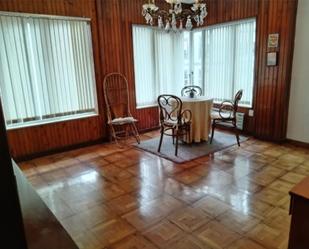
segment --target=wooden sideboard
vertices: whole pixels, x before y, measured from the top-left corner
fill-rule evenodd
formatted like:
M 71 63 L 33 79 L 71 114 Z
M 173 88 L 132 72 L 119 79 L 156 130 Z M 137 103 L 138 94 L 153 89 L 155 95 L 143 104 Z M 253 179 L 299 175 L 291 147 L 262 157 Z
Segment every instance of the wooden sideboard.
M 307 177 L 293 188 L 290 192 L 291 199 L 290 208 L 290 214 L 292 215 L 289 240 L 289 245 L 288 249 L 309 249 L 309 177 Z
M 27 249 L 78 249 L 77 245 L 74 242 L 69 235 L 43 201 L 28 181 L 16 164 L 12 162 L 16 179 L 18 192 L 22 214 L 23 222 L 27 244 Z

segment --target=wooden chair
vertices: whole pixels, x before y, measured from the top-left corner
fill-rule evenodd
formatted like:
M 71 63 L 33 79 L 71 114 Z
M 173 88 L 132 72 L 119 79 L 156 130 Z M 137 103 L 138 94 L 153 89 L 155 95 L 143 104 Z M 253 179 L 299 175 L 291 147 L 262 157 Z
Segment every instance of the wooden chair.
M 119 139 L 127 138 L 130 133 L 131 132 L 135 138 L 138 143 L 140 143 L 140 139 L 139 134 L 137 128 L 135 124 L 138 120 L 133 117 L 130 111 L 129 97 L 128 88 L 128 84 L 127 80 L 123 74 L 119 73 L 111 73 L 106 75 L 104 79 L 103 86 L 104 95 L 106 104 L 107 112 L 108 125 L 109 125 L 112 137 L 114 138 L 117 144 Z
M 201 87 L 193 85 L 189 86 L 185 86 L 181 91 L 181 96 L 187 97 L 191 97 L 191 98 L 199 96 L 202 96 L 203 92 L 201 88 Z
M 220 105 L 219 109 L 216 110 L 212 112 L 211 116 L 212 120 L 212 131 L 210 143 L 212 143 L 214 135 L 215 127 L 216 129 L 217 125 L 221 125 L 230 128 L 234 130 L 237 141 L 238 146 L 240 146 L 238 129 L 236 123 L 236 113 L 238 109 L 238 104 L 241 99 L 243 94 L 243 90 L 239 90 L 236 94 L 234 98 L 234 101 L 223 101 Z
M 178 145 L 179 137 L 188 136 L 190 142 L 190 130 L 191 124 L 192 114 L 190 110 L 182 110 L 182 102 L 180 98 L 176 96 L 172 95 L 160 95 L 157 100 L 158 102 L 160 113 L 160 124 L 161 128 L 160 133 L 161 133 L 159 145 L 158 152 L 160 152 L 163 138 L 163 135 L 172 136 L 174 144 L 174 140 L 176 137 L 175 156 L 177 156 L 178 152 Z

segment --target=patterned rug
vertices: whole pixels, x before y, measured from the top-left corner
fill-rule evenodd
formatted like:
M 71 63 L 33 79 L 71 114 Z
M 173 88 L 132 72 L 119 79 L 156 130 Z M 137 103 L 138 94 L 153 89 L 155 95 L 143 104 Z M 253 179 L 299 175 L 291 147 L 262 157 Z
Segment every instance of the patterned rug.
M 169 136 L 164 136 L 161 148 L 161 153 L 157 152 L 160 137 L 153 138 L 134 145 L 135 146 L 141 149 L 159 156 L 177 163 L 184 163 L 207 155 L 227 148 L 236 144 L 237 144 L 235 135 L 222 132 L 216 131 L 214 136 L 213 143 L 205 142 L 188 144 L 179 142 L 178 149 L 178 157 L 175 156 L 175 146 L 172 142 L 172 138 Z M 248 139 L 244 136 L 240 136 L 240 142 L 246 141 Z

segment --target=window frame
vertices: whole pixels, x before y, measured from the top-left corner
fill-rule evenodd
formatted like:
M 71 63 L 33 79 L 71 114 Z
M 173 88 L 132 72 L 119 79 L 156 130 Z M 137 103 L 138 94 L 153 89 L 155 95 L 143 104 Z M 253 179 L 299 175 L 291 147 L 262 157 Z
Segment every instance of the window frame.
M 79 112 L 77 110 L 76 113 L 67 115 L 61 115 L 57 116 L 57 114 L 51 114 L 56 116 L 54 117 L 46 118 L 42 118 L 39 120 L 35 120 L 18 123 L 13 122 L 9 124 L 10 123 L 5 122 L 7 130 L 13 130 L 33 127 L 57 123 L 82 119 L 95 117 L 99 116 L 99 109 L 97 89 L 96 68 L 94 51 L 92 31 L 92 25 L 91 18 L 85 17 L 77 17 L 67 16 L 53 15 L 39 14 L 18 12 L 0 11 L 0 16 L 17 17 L 28 18 L 41 19 L 54 20 L 75 21 L 79 21 L 86 22 L 89 27 L 90 40 L 89 44 L 90 48 L 89 50 L 92 62 L 93 68 L 93 81 L 90 87 L 91 91 L 93 94 L 93 98 L 94 104 L 93 111 L 77 113 Z

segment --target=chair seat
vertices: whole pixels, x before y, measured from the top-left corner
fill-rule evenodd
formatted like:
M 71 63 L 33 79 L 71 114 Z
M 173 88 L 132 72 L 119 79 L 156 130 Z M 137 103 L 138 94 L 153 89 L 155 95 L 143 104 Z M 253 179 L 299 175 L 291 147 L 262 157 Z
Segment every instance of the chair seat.
M 132 117 L 119 117 L 121 118 L 116 118 L 114 119 L 110 122 L 108 122 L 114 125 L 121 125 L 133 123 L 139 121 L 137 120 Z
M 164 125 L 167 126 L 172 127 L 176 127 L 178 123 L 177 120 L 166 120 L 168 121 L 164 121 Z M 186 119 L 179 125 L 182 126 L 186 125 L 190 123 L 190 120 L 188 119 Z
M 211 119 L 233 119 L 234 117 L 233 113 L 229 112 L 221 112 L 220 114 L 218 110 L 212 110 L 211 115 Z

